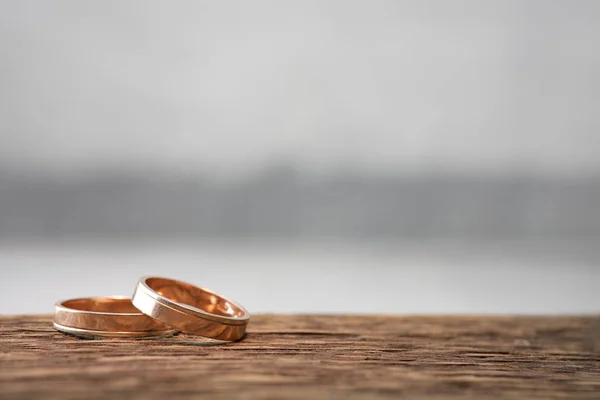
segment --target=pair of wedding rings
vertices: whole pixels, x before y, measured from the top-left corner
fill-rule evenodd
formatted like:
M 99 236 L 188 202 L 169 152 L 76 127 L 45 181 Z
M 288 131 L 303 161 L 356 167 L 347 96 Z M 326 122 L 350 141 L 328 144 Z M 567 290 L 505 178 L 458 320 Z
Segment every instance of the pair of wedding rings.
M 236 341 L 244 336 L 250 315 L 242 306 L 211 291 L 183 282 L 171 279 L 155 277 L 144 277 L 139 280 L 132 297 L 99 297 L 75 299 L 58 302 L 55 307 L 54 328 L 62 332 L 82 337 L 123 337 L 136 338 L 158 336 L 166 336 L 181 332 L 224 341 Z

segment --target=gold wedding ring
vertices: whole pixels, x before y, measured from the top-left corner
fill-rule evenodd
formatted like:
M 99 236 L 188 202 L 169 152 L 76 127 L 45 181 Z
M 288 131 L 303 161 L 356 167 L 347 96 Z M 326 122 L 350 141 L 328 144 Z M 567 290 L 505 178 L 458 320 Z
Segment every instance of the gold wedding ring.
M 67 300 L 56 303 L 55 307 L 54 326 L 58 331 L 82 337 L 140 337 L 161 336 L 173 334 L 176 330 L 142 313 L 132 305 L 131 298 L 123 297 L 92 297 Z
M 143 313 L 157 320 L 182 332 L 225 341 L 235 341 L 241 339 L 245 334 L 250 315 L 243 307 L 236 303 L 206 289 L 200 288 L 184 282 L 165 278 L 151 277 L 143 277 L 139 281 L 132 298 L 133 305 Z

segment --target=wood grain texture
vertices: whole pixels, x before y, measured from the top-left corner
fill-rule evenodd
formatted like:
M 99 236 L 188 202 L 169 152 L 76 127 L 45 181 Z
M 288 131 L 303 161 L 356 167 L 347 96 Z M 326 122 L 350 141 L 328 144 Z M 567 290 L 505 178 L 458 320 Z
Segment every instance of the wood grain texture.
M 82 340 L 53 331 L 50 316 L 28 316 L 0 317 L 0 396 L 5 399 L 129 398 L 133 399 L 260 398 L 291 398 L 295 399 L 340 398 L 394 399 L 398 398 L 483 399 L 490 398 L 547 399 L 551 398 L 600 399 L 600 317 L 461 317 L 320 316 L 258 315 L 251 320 L 247 337 L 240 342 L 223 345 L 214 345 L 198 338 L 183 335 L 157 340 Z

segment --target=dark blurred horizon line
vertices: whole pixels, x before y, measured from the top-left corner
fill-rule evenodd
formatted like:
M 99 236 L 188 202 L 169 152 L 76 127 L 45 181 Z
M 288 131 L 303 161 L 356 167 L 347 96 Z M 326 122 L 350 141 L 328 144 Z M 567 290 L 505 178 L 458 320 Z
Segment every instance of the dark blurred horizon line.
M 316 180 L 308 179 L 294 168 L 279 167 L 252 178 L 226 182 L 193 174 L 167 178 L 148 175 L 101 175 L 63 180 L 45 177 L 4 176 L 0 170 L 0 238 L 33 237 L 204 237 L 208 238 L 273 237 L 305 238 L 330 237 L 357 238 L 381 237 L 398 238 L 433 238 L 600 237 L 600 179 L 576 180 L 519 175 L 494 178 L 483 175 L 462 176 L 453 174 L 391 177 L 368 177 L 357 175 L 339 175 Z
M 398 166 L 368 167 L 343 163 L 333 167 L 323 168 L 312 168 L 302 163 L 279 161 L 268 163 L 258 167 L 254 166 L 238 171 L 224 171 L 216 167 L 204 168 L 195 166 L 167 167 L 150 163 L 137 165 L 109 164 L 76 168 L 46 168 L 39 166 L 6 164 L 0 161 L 0 180 L 69 181 L 123 180 L 150 181 L 196 181 L 203 180 L 216 182 L 220 181 L 228 182 L 260 180 L 266 178 L 286 177 L 299 180 L 320 180 L 327 181 L 340 179 L 361 180 L 473 180 L 539 182 L 576 182 L 589 183 L 600 182 L 600 172 L 593 169 L 570 171 L 564 171 L 557 173 L 541 169 L 516 167 L 503 169 L 495 168 L 451 168 L 440 166 L 432 166 L 424 168 L 403 168 Z

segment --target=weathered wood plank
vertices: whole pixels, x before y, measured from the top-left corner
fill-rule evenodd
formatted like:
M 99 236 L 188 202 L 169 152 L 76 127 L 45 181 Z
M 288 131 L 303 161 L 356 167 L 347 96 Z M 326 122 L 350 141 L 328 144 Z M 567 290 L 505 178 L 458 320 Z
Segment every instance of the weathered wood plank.
M 403 397 L 410 398 L 539 398 L 600 399 L 600 317 L 487 317 L 466 316 L 434 317 L 257 315 L 252 318 L 247 337 L 241 342 L 215 346 L 203 340 L 183 335 L 157 340 L 82 340 L 53 331 L 50 316 L 28 316 L 0 317 L 0 397 L 8 399 L 122 398 L 145 399 L 197 398 L 203 395 L 212 398 L 365 398 L 382 399 Z

